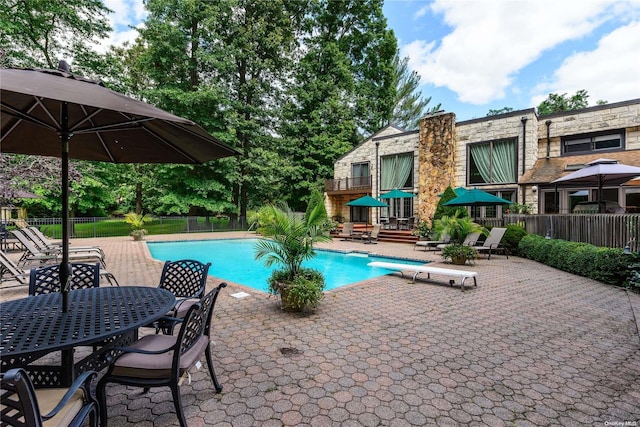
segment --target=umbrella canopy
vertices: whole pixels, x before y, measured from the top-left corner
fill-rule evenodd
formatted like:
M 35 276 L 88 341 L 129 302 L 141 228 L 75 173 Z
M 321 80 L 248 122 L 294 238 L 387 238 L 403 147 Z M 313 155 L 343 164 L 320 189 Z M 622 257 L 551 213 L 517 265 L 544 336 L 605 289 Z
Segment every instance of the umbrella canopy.
M 511 201 L 498 197 L 484 191 L 477 189 L 471 189 L 473 190 L 468 190 L 457 197 L 446 202 L 442 205 L 451 206 L 493 206 L 507 204 L 511 204 Z
M 145 103 L 107 89 L 101 83 L 71 74 L 65 61 L 61 61 L 58 70 L 10 69 L 0 69 L 0 152 L 60 157 L 62 161 L 62 208 L 63 248 L 60 272 L 63 300 L 63 311 L 68 311 L 69 245 L 68 220 L 68 158 L 124 163 L 182 163 L 197 164 L 239 153 L 214 138 L 191 121 L 174 115 Z
M 403 191 L 398 189 L 395 189 L 391 191 L 380 196 L 381 199 L 404 198 L 410 198 L 415 197 L 415 194 Z
M 362 207 L 388 207 L 388 204 L 380 201 L 368 195 L 364 196 L 346 203 L 347 206 Z
M 574 183 L 580 183 L 596 185 L 598 189 L 597 201 L 600 207 L 600 212 L 604 212 L 603 195 L 603 184 L 620 185 L 628 181 L 633 178 L 640 176 L 640 167 L 618 163 L 618 160 L 606 159 L 598 159 L 588 163 L 587 166 L 551 182 L 555 184 Z
M 346 203 L 347 206 L 361 207 L 365 207 L 369 208 L 374 207 L 388 207 L 388 204 L 380 201 L 368 195 L 364 196 Z M 366 225 L 365 230 L 366 232 L 368 229 L 368 216 Z

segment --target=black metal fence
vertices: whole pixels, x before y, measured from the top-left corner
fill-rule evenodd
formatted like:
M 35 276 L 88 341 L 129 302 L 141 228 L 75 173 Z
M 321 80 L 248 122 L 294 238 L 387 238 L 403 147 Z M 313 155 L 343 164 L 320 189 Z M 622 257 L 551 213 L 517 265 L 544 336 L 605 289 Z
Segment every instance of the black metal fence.
M 249 229 L 246 218 L 242 217 L 238 220 L 234 220 L 227 217 L 194 217 L 190 216 L 172 217 L 153 217 L 151 221 L 144 226 L 149 235 L 158 234 L 171 234 L 205 232 L 236 231 L 241 231 Z M 130 230 L 129 224 L 125 223 L 123 218 L 89 217 L 91 218 L 71 218 L 69 227 L 71 236 L 77 238 L 106 237 L 128 235 Z M 55 239 L 61 239 L 61 218 L 29 218 L 25 221 L 30 225 L 39 227 L 48 236 Z
M 571 241 L 589 243 L 600 247 L 623 248 L 628 244 L 631 250 L 636 251 L 640 248 L 640 215 L 636 214 L 579 214 L 523 215 L 509 214 L 500 219 L 480 218 L 477 222 L 489 226 L 505 226 L 509 224 L 516 223 L 523 225 L 528 233 L 538 234 L 544 236 Z

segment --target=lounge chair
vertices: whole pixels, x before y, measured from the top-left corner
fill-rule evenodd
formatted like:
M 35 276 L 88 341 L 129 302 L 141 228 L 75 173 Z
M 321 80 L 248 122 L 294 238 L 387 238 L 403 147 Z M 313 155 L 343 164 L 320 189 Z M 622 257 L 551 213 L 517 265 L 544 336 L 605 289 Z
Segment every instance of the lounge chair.
M 440 238 L 439 240 L 433 240 L 419 241 L 415 243 L 414 250 L 418 247 L 422 247 L 426 248 L 424 250 L 436 249 L 438 245 L 450 243 L 450 236 L 446 234 L 443 234 Z
M 363 239 L 365 244 L 377 244 L 377 242 L 381 226 L 381 225 L 377 224 L 375 225 L 374 225 L 372 230 L 370 233 L 366 233 L 363 235 Z
M 20 242 L 26 249 L 22 256 L 18 262 L 18 266 L 23 267 L 35 263 L 45 264 L 55 262 L 60 262 L 62 258 L 60 251 L 52 251 L 44 252 L 38 249 L 33 242 L 18 230 L 11 230 L 11 232 Z M 103 257 L 98 252 L 90 251 L 86 251 L 74 252 L 70 251 L 68 260 L 77 262 L 84 261 L 93 261 L 100 262 L 103 267 L 107 267 Z
M 26 285 L 29 282 L 30 270 L 22 268 L 16 264 L 8 257 L 0 251 L 0 282 L 9 281 L 15 281 L 22 285 Z M 100 278 L 105 280 L 112 286 L 119 286 L 119 283 L 113 274 L 106 270 L 101 268 L 99 271 L 100 274 Z
M 490 259 L 492 253 L 496 253 L 500 252 L 504 254 L 508 260 L 508 255 L 507 250 L 501 243 L 506 231 L 506 228 L 495 227 L 489 231 L 490 233 L 485 240 L 482 245 L 473 245 L 472 247 L 481 253 L 488 252 L 488 259 Z
M 472 246 L 476 244 L 481 234 L 480 232 L 474 232 L 467 235 L 462 243 L 463 245 L 468 246 Z M 452 243 L 448 243 L 444 244 L 440 244 L 436 246 L 436 250 L 441 250 L 445 247 L 451 244 Z
M 41 251 L 47 253 L 51 252 L 52 253 L 61 252 L 62 248 L 62 245 L 56 242 L 50 240 L 35 227 L 31 226 L 18 230 L 34 243 L 35 246 Z M 96 252 L 100 254 L 104 260 L 105 256 L 105 252 L 98 246 L 76 246 L 69 248 L 70 253 L 89 252 Z
M 343 241 L 352 240 L 354 236 L 353 234 L 354 228 L 354 224 L 350 222 L 348 222 L 343 224 L 343 226 L 342 230 L 338 235 Z

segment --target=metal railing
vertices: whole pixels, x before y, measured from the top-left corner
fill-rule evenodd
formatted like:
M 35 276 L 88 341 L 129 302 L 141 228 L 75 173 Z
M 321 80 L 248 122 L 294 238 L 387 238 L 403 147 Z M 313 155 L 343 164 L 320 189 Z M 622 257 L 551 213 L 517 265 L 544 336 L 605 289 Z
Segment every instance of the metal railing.
M 158 234 L 171 234 L 205 232 L 236 231 L 247 230 L 248 226 L 244 217 L 234 221 L 226 217 L 222 218 L 212 217 L 172 217 L 153 217 L 153 220 L 145 225 L 149 235 Z M 91 217 L 89 218 L 71 218 L 69 228 L 71 237 L 76 238 L 108 237 L 128 235 L 130 231 L 130 225 L 124 222 L 124 218 Z M 25 221 L 30 225 L 39 227 L 48 237 L 55 239 L 61 239 L 62 218 L 29 218 Z
M 372 177 L 370 174 L 369 176 L 348 178 L 330 179 L 325 180 L 325 191 L 335 191 L 358 190 L 371 189 L 372 185 Z
M 490 218 L 477 219 L 477 222 L 487 226 L 504 226 L 514 223 L 522 224 L 529 233 L 570 241 L 588 243 L 601 247 L 624 248 L 628 243 L 632 251 L 637 251 L 640 247 L 640 214 L 553 214 L 527 215 L 509 214 L 500 219 Z

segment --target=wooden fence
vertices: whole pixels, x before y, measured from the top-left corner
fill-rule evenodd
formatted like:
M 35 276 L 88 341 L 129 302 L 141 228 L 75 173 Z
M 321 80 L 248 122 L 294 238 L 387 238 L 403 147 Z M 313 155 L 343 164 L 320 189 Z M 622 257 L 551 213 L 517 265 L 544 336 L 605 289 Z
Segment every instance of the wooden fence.
M 476 221 L 487 226 L 504 226 L 514 223 L 522 224 L 529 233 L 537 234 L 570 241 L 589 243 L 601 247 L 624 248 L 628 243 L 632 251 L 637 251 L 640 247 L 640 215 L 634 214 L 582 214 L 520 215 L 510 214 L 498 219 L 483 218 Z

